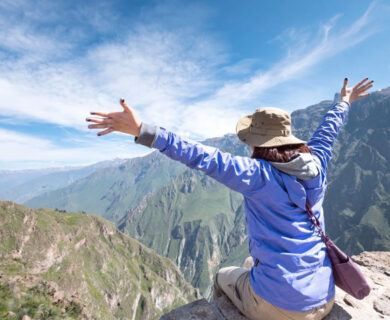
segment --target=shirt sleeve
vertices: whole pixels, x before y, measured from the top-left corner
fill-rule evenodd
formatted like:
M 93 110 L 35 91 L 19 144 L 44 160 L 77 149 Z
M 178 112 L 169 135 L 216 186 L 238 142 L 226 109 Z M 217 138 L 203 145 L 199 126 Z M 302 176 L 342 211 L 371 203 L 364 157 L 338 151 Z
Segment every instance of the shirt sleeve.
M 217 148 L 204 145 L 200 143 L 194 142 L 188 139 L 184 139 L 177 135 L 162 128 L 153 128 L 146 124 L 144 133 L 141 126 L 140 136 L 136 138 L 135 142 L 143 144 L 142 141 L 153 141 L 153 144 L 149 143 L 147 146 L 156 148 L 162 153 L 172 159 L 180 162 L 193 169 L 199 170 L 230 188 L 247 196 L 250 196 L 264 184 L 267 176 L 266 172 L 262 169 L 262 165 L 260 161 L 246 157 L 233 156 L 229 153 L 222 152 Z
M 314 133 L 308 142 L 308 145 L 311 149 L 314 155 L 318 157 L 320 161 L 322 169 L 326 172 L 327 166 L 332 156 L 332 152 L 335 140 L 336 140 L 340 130 L 343 125 L 349 110 L 350 105 L 346 102 L 342 101 L 337 103 L 332 106 L 325 116 L 321 124 Z

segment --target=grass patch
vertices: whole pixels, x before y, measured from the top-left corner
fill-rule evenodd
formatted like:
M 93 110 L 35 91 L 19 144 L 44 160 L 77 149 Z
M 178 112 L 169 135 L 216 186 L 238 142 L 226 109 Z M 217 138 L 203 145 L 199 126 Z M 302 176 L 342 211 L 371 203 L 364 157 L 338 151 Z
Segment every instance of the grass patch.
M 27 289 L 20 286 L 18 288 L 26 294 L 20 296 L 20 298 L 16 297 L 11 290 L 9 284 L 5 283 L 0 283 L 0 319 L 22 319 L 23 316 L 26 315 L 35 319 L 49 320 L 50 319 L 77 319 L 81 314 L 82 310 L 82 306 L 73 301 L 68 306 L 61 303 L 57 304 L 54 304 L 49 293 L 44 285 L 38 285 Z M 16 316 L 10 316 L 6 314 L 12 311 Z M 61 309 L 65 309 L 65 313 L 62 313 Z

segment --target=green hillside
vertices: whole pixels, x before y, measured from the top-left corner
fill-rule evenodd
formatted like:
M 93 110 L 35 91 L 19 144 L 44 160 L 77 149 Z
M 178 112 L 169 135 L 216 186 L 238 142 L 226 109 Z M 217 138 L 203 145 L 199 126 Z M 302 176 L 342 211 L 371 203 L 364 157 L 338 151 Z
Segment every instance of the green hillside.
M 21 319 L 23 314 L 39 319 L 156 319 L 167 310 L 195 299 L 197 295 L 194 289 L 186 282 L 178 269 L 169 259 L 161 257 L 135 240 L 128 237 L 117 230 L 114 224 L 96 216 L 79 213 L 62 213 L 48 209 L 32 210 L 12 202 L 0 201 L 0 319 Z
M 232 232 L 237 217 L 243 217 L 242 210 L 242 197 L 237 193 L 221 187 L 217 182 L 196 172 L 187 171 L 174 179 L 171 184 L 148 198 L 143 205 L 129 211 L 127 217 L 119 225 L 120 229 L 138 239 L 161 254 L 170 258 L 180 267 L 187 280 L 207 294 L 215 268 L 220 264 L 222 256 L 226 256 L 230 249 L 228 239 Z M 245 234 L 242 229 L 235 242 L 245 240 Z

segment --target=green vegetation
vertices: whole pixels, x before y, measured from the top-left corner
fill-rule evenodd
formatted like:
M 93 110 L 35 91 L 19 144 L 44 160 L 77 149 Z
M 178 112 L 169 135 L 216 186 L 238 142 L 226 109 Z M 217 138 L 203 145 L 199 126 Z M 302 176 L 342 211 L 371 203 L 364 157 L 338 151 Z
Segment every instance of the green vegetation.
M 162 310 L 186 303 L 196 298 L 196 292 L 184 279 L 177 268 L 169 259 L 161 257 L 138 242 L 119 232 L 114 225 L 100 217 L 79 213 L 63 213 L 49 209 L 29 210 L 25 207 L 11 202 L 0 201 L 0 225 L 7 227 L 0 229 L 0 243 L 7 244 L 0 247 L 0 282 L 1 286 L 0 301 L 0 318 L 11 319 L 21 319 L 21 315 L 26 314 L 36 319 L 73 319 L 89 316 L 98 319 L 115 319 L 115 316 L 130 318 L 137 307 L 137 319 L 157 319 L 162 314 Z M 142 306 L 134 304 L 134 299 L 138 294 L 142 295 Z M 156 299 L 162 301 L 162 305 L 156 305 Z
M 40 319 L 44 320 L 48 319 L 76 319 L 81 315 L 82 307 L 77 303 L 72 301 L 69 305 L 61 302 L 54 304 L 49 289 L 45 286 L 39 285 L 27 288 L 13 284 L 14 291 L 11 291 L 9 283 L 0 282 L 0 318 L 9 320 L 14 319 L 21 319 L 25 314 L 36 319 Z M 24 295 L 18 295 L 13 292 L 24 292 Z M 15 290 L 16 287 L 18 291 Z

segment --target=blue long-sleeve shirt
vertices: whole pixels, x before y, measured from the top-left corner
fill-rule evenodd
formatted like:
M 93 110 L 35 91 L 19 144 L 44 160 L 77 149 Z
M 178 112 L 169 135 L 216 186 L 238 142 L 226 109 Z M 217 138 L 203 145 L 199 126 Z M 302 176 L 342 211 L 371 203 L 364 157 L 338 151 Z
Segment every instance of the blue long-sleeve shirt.
M 325 246 L 321 238 L 313 228 L 305 209 L 307 199 L 325 230 L 322 205 L 327 184 L 326 177 L 327 164 L 331 158 L 333 145 L 350 106 L 346 103 L 341 102 L 332 106 L 308 143 L 318 163 L 319 173 L 315 178 L 305 181 L 296 178 L 277 169 L 265 160 L 236 156 L 221 151 L 216 148 L 207 146 L 183 138 L 162 128 L 153 127 L 143 124 L 140 135 L 136 142 L 156 148 L 170 158 L 181 162 L 191 168 L 200 170 L 230 188 L 244 195 L 250 255 L 259 261 L 258 265 L 251 270 L 250 282 L 257 295 L 278 307 L 293 311 L 306 311 L 325 304 L 333 298 L 335 291 L 331 265 Z

